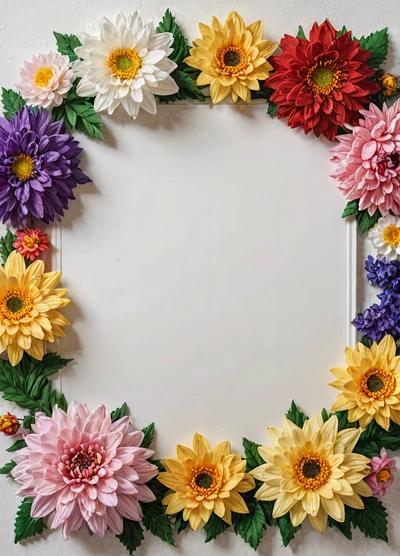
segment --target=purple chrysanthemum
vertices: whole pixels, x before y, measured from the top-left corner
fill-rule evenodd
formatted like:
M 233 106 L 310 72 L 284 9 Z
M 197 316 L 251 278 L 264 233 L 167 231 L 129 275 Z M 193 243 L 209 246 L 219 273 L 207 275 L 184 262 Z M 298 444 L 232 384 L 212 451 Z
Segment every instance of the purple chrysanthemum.
M 78 142 L 66 132 L 62 122 L 51 122 L 49 115 L 43 110 L 35 111 L 25 106 L 11 121 L 0 117 L 0 218 L 4 224 L 9 222 L 15 228 L 33 227 L 39 219 L 47 224 L 64 215 L 64 210 L 68 208 L 68 199 L 74 199 L 73 190 L 77 185 L 86 183 L 91 180 L 79 169 L 81 149 Z
M 396 341 L 400 338 L 400 294 L 387 290 L 377 296 L 380 300 L 380 304 L 374 304 L 362 313 L 359 313 L 352 323 L 361 334 L 373 341 L 379 342 L 384 336 L 389 334 L 393 336 Z
M 400 292 L 400 261 L 396 260 L 391 261 L 387 261 L 385 257 L 376 259 L 369 255 L 365 263 L 366 276 L 368 281 L 371 285 L 376 285 L 384 290 L 390 290 L 396 292 Z

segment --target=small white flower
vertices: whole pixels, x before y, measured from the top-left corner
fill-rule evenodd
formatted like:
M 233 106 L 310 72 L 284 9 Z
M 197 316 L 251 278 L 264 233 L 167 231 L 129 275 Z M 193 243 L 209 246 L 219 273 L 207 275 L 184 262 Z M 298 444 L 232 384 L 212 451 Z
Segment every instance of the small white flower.
M 105 17 L 91 25 L 89 31 L 79 36 L 83 46 L 76 48 L 76 54 L 83 60 L 74 62 L 74 74 L 81 79 L 77 87 L 77 95 L 82 96 L 95 96 L 94 107 L 96 111 L 107 110 L 110 115 L 121 104 L 134 120 L 137 116 L 140 108 L 152 114 L 156 114 L 156 103 L 154 95 L 169 95 L 178 92 L 178 87 L 169 74 L 178 66 L 167 57 L 174 51 L 170 48 L 174 36 L 170 33 L 157 33 L 154 22 L 145 24 L 140 13 L 136 12 L 126 17 L 120 13 L 114 22 Z
M 24 62 L 24 66 L 20 71 L 21 81 L 16 87 L 28 105 L 35 106 L 42 108 L 47 108 L 61 105 L 65 94 L 69 91 L 75 78 L 68 57 L 57 52 L 52 51 L 47 54 L 41 54 L 33 57 L 31 62 Z
M 400 253 L 400 218 L 389 214 L 385 217 L 380 218 L 374 228 L 369 231 L 368 236 L 369 239 L 376 250 L 378 256 L 384 256 L 388 260 L 392 260 L 396 259 Z

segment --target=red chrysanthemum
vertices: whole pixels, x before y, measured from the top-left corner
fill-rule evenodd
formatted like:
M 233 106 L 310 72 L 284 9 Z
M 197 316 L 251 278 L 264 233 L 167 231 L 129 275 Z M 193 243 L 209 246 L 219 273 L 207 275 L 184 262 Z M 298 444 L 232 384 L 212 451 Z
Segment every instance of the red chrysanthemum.
M 380 90 L 380 85 L 369 79 L 376 73 L 367 63 L 371 52 L 360 48 L 360 42 L 352 39 L 350 30 L 337 38 L 337 32 L 327 19 L 322 25 L 314 24 L 307 40 L 287 35 L 281 41 L 282 53 L 269 59 L 276 71 L 265 81 L 265 86 L 274 89 L 270 100 L 278 105 L 278 119 L 289 117 L 288 124 L 291 128 L 302 127 L 307 135 L 312 129 L 318 137 L 321 133 L 333 142 L 338 132 L 338 127 L 345 124 L 358 125 L 359 111 L 370 102 L 367 96 Z

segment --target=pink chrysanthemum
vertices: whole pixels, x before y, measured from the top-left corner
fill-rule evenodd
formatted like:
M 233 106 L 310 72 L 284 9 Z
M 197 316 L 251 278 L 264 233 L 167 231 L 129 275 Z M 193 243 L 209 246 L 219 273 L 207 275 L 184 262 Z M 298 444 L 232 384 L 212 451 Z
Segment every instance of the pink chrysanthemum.
M 49 242 L 47 234 L 43 232 L 40 228 L 34 229 L 27 228 L 24 230 L 15 232 L 17 239 L 12 245 L 16 248 L 19 253 L 32 262 L 39 257 L 42 252 L 49 249 Z
M 21 81 L 17 86 L 17 88 L 28 105 L 37 106 L 43 108 L 62 105 L 64 95 L 71 89 L 74 78 L 74 74 L 70 67 L 70 61 L 68 57 L 57 52 L 52 51 L 47 54 L 41 54 L 32 57 L 32 62 L 24 62 L 24 66 L 20 71 Z
M 374 496 L 379 498 L 384 496 L 388 488 L 390 487 L 394 480 L 394 476 L 393 474 L 396 470 L 396 463 L 394 459 L 389 457 L 384 447 L 382 448 L 380 453 L 380 457 L 372 457 L 370 464 L 372 471 L 371 473 L 365 480 L 371 488 Z
M 158 474 L 157 467 L 146 460 L 155 452 L 140 447 L 144 434 L 140 432 L 129 432 L 130 419 L 127 415 L 112 424 L 110 414 L 103 405 L 90 414 L 86 405 L 72 403 L 66 413 L 55 406 L 51 418 L 37 412 L 33 433 L 26 437 L 27 447 L 19 451 L 14 458 L 18 465 L 12 470 L 13 477 L 22 486 L 17 493 L 21 496 L 34 498 L 30 515 L 35 518 L 47 518 L 47 527 L 54 529 L 63 524 L 63 538 L 68 539 L 73 531 L 78 531 L 86 521 L 91 532 L 103 537 L 107 530 L 119 535 L 123 529 L 123 517 L 136 521 L 142 520 L 143 515 L 140 503 L 153 501 L 156 497 L 145 484 Z
M 359 210 L 368 209 L 368 213 L 372 216 L 377 210 L 384 216 L 390 211 L 400 215 L 400 100 L 396 102 L 390 109 L 384 104 L 382 112 L 378 107 L 371 103 L 368 110 L 360 110 L 361 115 L 366 119 L 360 119 L 358 126 L 354 127 L 351 134 L 341 135 L 336 138 L 340 143 L 331 150 L 332 161 L 337 167 L 331 176 L 339 182 L 338 187 L 350 201 L 359 199 Z

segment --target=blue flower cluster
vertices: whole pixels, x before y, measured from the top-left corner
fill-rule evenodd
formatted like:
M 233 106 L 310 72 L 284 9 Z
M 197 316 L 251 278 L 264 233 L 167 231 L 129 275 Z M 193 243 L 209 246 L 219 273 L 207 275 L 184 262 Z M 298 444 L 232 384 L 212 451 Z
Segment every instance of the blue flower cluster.
M 380 300 L 379 304 L 374 304 L 362 313 L 359 313 L 352 323 L 360 333 L 373 341 L 380 341 L 386 334 L 391 334 L 395 340 L 400 339 L 400 261 L 388 261 L 384 258 L 378 259 L 369 256 L 366 261 L 365 266 L 367 279 L 370 284 L 376 285 L 384 291 L 377 296 Z

